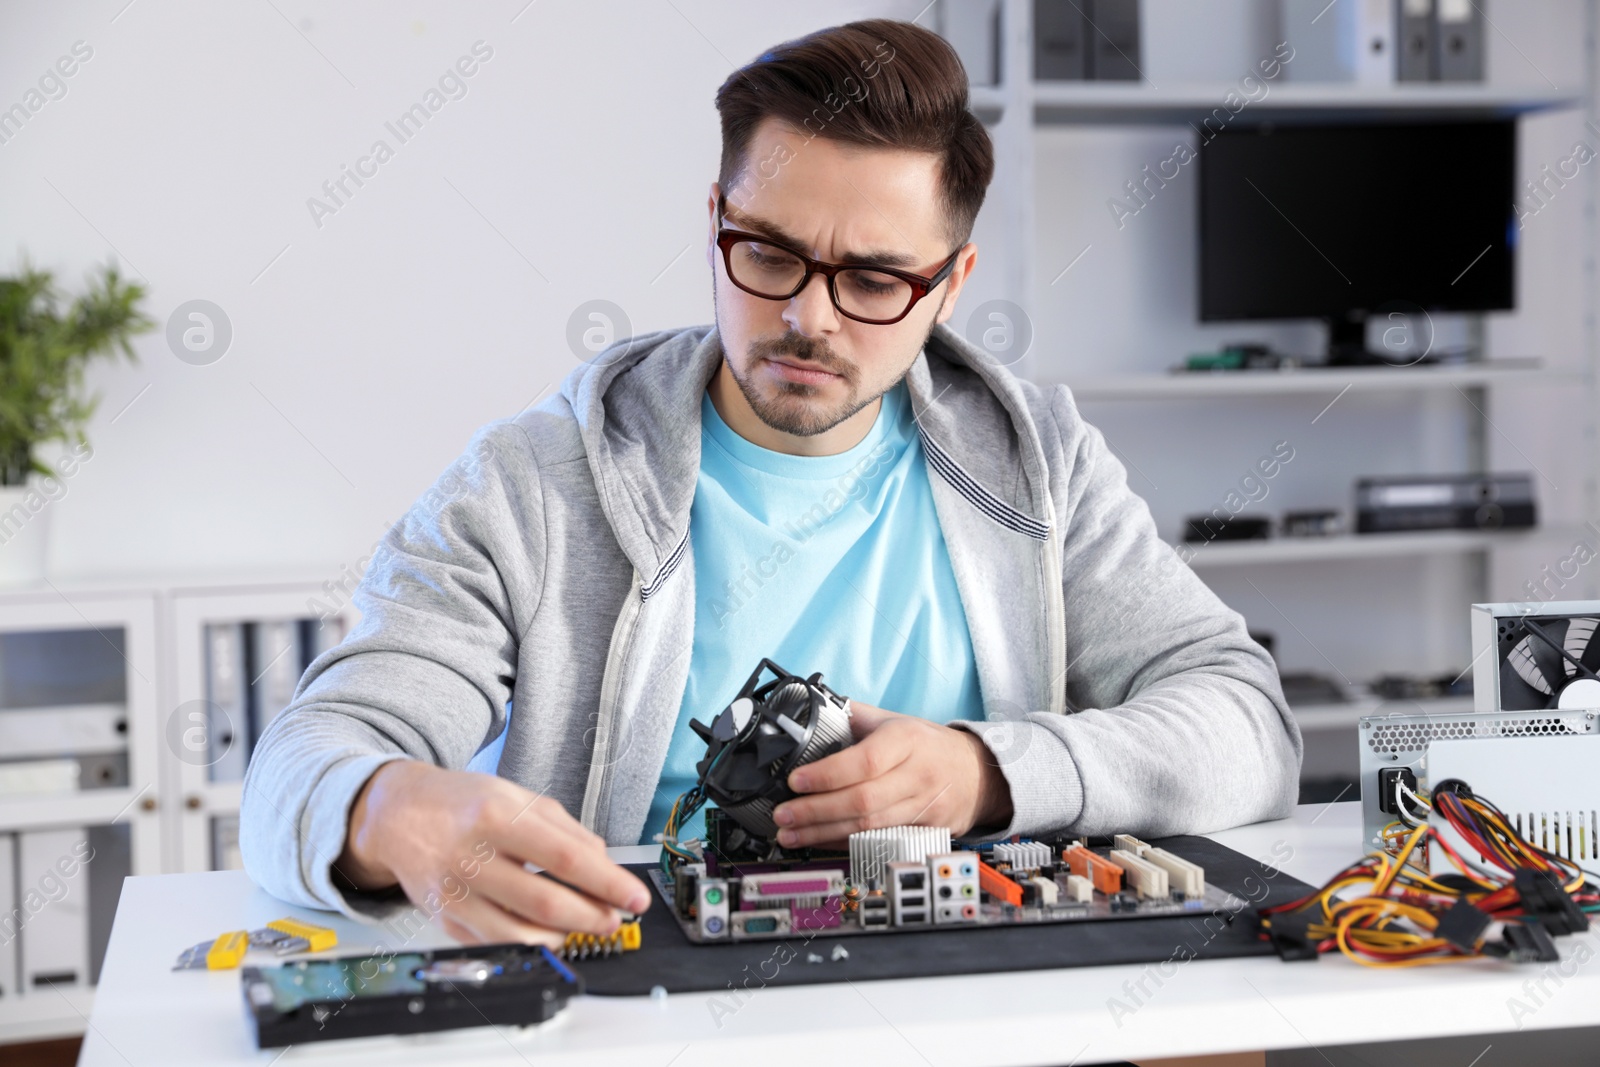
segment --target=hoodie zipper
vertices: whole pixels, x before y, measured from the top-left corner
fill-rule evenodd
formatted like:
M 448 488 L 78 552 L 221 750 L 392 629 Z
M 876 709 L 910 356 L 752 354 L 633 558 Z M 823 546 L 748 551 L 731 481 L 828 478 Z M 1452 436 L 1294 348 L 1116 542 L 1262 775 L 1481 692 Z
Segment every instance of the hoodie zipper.
M 629 595 L 615 624 L 603 674 L 590 776 L 583 803 L 580 820 L 585 827 L 604 837 L 601 820 L 609 818 L 609 803 L 602 809 L 602 799 L 606 794 L 613 762 L 612 751 L 624 663 L 630 653 L 638 617 L 643 604 L 641 579 L 636 569 Z
M 1049 646 L 1050 710 L 1058 715 L 1066 712 L 1064 675 L 1067 668 L 1065 641 L 1065 610 L 1061 568 L 1061 552 L 1053 502 L 1047 491 L 1045 501 L 1046 513 L 1045 518 L 1050 532 L 1043 543 L 1047 632 L 1047 639 Z

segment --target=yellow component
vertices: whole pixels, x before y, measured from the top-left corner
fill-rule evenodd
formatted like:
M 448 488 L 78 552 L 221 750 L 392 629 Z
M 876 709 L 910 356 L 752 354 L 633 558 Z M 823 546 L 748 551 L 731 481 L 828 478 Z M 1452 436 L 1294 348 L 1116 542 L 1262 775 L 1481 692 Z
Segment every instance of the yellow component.
M 637 950 L 641 943 L 640 921 L 634 920 L 623 924 L 612 934 L 604 937 L 582 933 L 569 933 L 556 955 L 566 959 L 584 959 L 596 956 L 607 956 L 620 952 Z
M 305 939 L 309 946 L 307 951 L 319 952 L 334 948 L 338 943 L 337 934 L 333 929 L 314 925 L 292 918 L 285 918 L 267 923 L 267 927 L 291 936 Z
M 206 968 L 210 970 L 231 969 L 239 966 L 249 946 L 248 932 L 240 930 L 223 934 L 217 937 L 206 954 Z

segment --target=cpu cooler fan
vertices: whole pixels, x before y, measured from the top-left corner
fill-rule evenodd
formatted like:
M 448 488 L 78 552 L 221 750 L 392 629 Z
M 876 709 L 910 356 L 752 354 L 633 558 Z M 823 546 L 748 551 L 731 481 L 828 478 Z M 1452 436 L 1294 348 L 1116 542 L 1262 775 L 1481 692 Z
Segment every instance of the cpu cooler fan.
M 806 679 L 792 674 L 764 658 L 734 699 L 708 726 L 692 719 L 690 726 L 707 744 L 706 756 L 698 763 L 699 788 L 727 814 L 753 835 L 771 839 L 777 830 L 772 818 L 774 807 L 795 795 L 786 783 L 791 771 L 851 745 L 849 702 L 822 683 L 820 671 Z M 769 670 L 775 678 L 762 685 L 762 675 Z
M 1547 615 L 1527 615 L 1496 618 L 1499 669 L 1500 705 L 1501 710 L 1572 709 L 1600 708 L 1600 640 L 1596 636 L 1600 616 L 1588 615 L 1555 616 Z

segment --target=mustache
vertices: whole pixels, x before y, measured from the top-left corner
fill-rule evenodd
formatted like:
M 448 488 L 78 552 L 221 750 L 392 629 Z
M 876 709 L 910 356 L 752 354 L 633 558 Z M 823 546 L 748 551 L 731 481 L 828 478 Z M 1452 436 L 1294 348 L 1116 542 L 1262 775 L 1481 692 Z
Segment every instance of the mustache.
M 856 368 L 835 355 L 825 342 L 803 336 L 791 331 L 778 338 L 768 338 L 752 340 L 749 346 L 751 354 L 758 358 L 786 357 L 794 362 L 808 364 L 815 368 L 839 375 L 848 382 L 856 381 Z

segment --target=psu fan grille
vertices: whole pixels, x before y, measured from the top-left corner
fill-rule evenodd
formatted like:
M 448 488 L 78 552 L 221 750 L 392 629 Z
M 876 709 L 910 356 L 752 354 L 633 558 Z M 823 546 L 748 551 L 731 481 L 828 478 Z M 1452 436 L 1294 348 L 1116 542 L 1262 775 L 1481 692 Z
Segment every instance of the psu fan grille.
M 1432 740 L 1511 736 L 1572 735 L 1588 732 L 1588 728 L 1576 728 L 1563 717 L 1525 717 L 1469 720 L 1442 720 L 1381 722 L 1373 725 L 1367 738 L 1367 745 L 1378 753 L 1392 754 L 1424 751 Z

